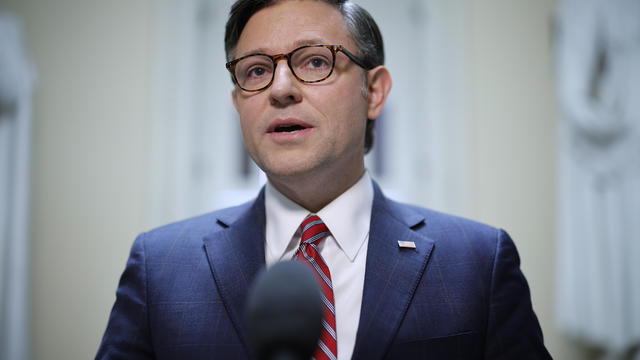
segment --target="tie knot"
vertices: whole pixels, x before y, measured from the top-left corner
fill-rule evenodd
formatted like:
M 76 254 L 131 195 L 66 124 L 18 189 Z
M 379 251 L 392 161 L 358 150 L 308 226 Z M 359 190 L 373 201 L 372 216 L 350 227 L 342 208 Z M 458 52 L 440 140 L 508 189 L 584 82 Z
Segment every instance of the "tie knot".
M 300 226 L 301 230 L 301 242 L 306 244 L 313 243 L 322 239 L 330 234 L 330 233 L 327 227 L 320 218 L 316 215 L 309 215 L 303 221 Z

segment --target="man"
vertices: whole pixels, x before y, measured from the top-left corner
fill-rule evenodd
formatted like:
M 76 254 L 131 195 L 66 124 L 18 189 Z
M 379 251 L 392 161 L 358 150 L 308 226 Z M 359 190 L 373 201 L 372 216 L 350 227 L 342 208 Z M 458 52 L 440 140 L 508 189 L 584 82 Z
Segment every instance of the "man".
M 365 171 L 363 157 L 371 142 L 372 121 L 380 114 L 391 85 L 391 76 L 383 64 L 382 38 L 376 25 L 367 12 L 350 2 L 335 0 L 294 0 L 276 1 L 238 0 L 232 8 L 224 42 L 234 85 L 231 98 L 240 118 L 246 148 L 269 180 L 255 201 L 156 229 L 137 237 L 117 292 L 117 298 L 97 358 L 234 359 L 249 357 L 244 311 L 247 293 L 258 271 L 274 263 L 294 257 L 316 265 L 316 273 L 323 287 L 324 313 L 323 331 L 314 357 L 318 359 L 402 359 L 549 358 L 530 300 L 528 286 L 519 269 L 519 259 L 513 243 L 505 232 L 477 223 L 409 205 L 400 204 L 387 199 Z

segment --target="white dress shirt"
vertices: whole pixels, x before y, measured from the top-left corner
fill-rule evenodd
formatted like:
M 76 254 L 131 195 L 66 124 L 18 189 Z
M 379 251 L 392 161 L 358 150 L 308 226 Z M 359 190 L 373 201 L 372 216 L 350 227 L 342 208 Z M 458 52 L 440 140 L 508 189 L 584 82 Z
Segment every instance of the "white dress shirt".
M 363 291 L 368 240 L 373 198 L 373 186 L 369 175 L 366 171 L 359 181 L 317 213 L 332 234 L 319 243 L 320 253 L 329 268 L 333 285 L 335 308 L 338 355 L 339 360 L 350 359 L 354 349 L 360 314 Z M 298 248 L 301 236 L 299 229 L 300 224 L 310 212 L 281 194 L 273 185 L 267 183 L 265 193 L 266 229 L 265 259 L 267 268 L 279 261 L 291 259 Z

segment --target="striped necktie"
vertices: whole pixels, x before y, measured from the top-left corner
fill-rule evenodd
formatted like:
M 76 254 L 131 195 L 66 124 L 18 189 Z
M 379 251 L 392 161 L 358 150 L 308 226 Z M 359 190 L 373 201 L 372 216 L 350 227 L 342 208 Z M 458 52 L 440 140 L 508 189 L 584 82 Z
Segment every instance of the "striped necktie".
M 336 323 L 335 316 L 334 298 L 331 277 L 328 267 L 319 253 L 317 246 L 330 233 L 327 227 L 317 215 L 308 215 L 300 226 L 302 235 L 300 245 L 294 257 L 299 261 L 310 265 L 320 285 L 322 291 L 323 311 L 322 329 L 320 338 L 313 357 L 317 360 L 321 360 L 328 359 L 333 360 L 337 359 Z

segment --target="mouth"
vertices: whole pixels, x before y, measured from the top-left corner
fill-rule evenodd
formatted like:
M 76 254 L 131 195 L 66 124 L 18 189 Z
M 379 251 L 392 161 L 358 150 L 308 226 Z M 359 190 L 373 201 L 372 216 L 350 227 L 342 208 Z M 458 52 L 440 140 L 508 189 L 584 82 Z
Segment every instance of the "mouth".
M 300 125 L 285 125 L 276 127 L 273 132 L 279 133 L 286 132 L 293 132 L 306 129 L 306 128 Z
M 267 133 L 280 133 L 284 134 L 297 132 L 312 128 L 312 126 L 308 124 L 303 121 L 296 119 L 278 119 L 271 124 L 267 130 Z

